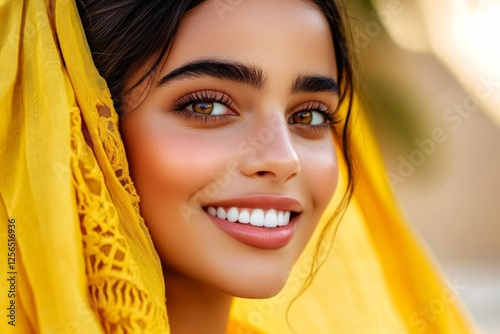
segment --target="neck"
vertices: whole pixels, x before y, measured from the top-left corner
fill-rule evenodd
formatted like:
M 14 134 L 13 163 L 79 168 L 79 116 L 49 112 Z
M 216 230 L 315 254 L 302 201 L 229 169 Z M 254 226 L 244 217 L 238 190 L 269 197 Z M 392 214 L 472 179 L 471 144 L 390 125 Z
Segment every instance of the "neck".
M 226 330 L 228 318 L 232 297 L 220 291 L 190 278 L 169 270 L 165 270 L 164 275 L 165 278 L 167 310 L 172 333 L 181 334 L 194 334 L 198 333 L 209 334 L 223 334 Z

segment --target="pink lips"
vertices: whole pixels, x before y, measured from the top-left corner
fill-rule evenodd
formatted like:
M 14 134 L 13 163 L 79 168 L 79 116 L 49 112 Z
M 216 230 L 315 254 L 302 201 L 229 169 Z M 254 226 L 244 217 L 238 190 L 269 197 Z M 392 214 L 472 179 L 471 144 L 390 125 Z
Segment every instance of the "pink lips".
M 207 214 L 216 226 L 235 239 L 250 246 L 265 249 L 278 249 L 287 245 L 293 237 L 296 228 L 298 217 L 297 213 L 302 212 L 302 206 L 300 202 L 289 196 L 264 195 L 248 195 L 219 201 L 211 202 L 203 207 L 219 207 L 228 208 L 232 207 L 245 208 L 259 208 L 265 210 L 273 209 L 285 211 L 290 211 L 293 213 L 289 223 L 285 226 L 280 226 L 273 228 L 268 228 L 235 222 L 231 222 L 221 218 Z

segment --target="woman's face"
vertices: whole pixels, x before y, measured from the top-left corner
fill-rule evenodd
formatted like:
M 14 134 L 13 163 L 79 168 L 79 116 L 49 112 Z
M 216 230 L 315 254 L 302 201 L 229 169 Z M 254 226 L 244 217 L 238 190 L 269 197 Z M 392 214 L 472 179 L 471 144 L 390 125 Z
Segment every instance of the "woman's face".
M 337 185 L 338 172 L 335 148 L 330 124 L 338 105 L 337 72 L 333 45 L 328 24 L 321 11 L 307 2 L 253 0 L 223 4 L 219 1 L 207 1 L 188 13 L 183 20 L 164 66 L 146 96 L 138 89 L 130 95 L 124 111 L 133 110 L 122 122 L 122 133 L 133 178 L 141 199 L 141 211 L 166 271 L 239 297 L 264 298 L 276 294 L 284 285 L 287 275 L 311 236 Z

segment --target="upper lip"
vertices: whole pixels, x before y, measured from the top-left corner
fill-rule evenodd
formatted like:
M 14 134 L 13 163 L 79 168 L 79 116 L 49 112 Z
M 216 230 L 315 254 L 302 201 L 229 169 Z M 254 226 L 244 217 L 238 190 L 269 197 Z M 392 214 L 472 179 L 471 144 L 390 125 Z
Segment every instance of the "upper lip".
M 303 209 L 301 203 L 293 197 L 286 195 L 258 194 L 249 194 L 226 199 L 219 200 L 208 203 L 203 207 L 219 207 L 228 208 L 232 207 L 245 208 L 258 208 L 266 210 L 271 209 L 301 213 Z

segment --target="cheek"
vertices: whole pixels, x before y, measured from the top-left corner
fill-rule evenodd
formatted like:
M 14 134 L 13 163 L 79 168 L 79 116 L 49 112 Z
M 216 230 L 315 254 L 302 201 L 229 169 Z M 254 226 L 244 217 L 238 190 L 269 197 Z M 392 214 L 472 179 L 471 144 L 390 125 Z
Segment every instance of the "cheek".
M 331 200 L 338 186 L 339 174 L 338 162 L 335 148 L 335 144 L 331 141 L 325 140 L 312 147 L 305 147 L 300 151 L 301 167 L 301 177 L 303 178 L 302 191 L 309 195 L 311 209 L 310 216 L 306 218 L 311 224 L 305 224 L 303 233 L 304 237 L 303 242 L 306 243 L 314 231 L 327 206 Z
M 223 168 L 224 156 L 226 160 L 228 150 L 223 141 L 217 141 L 217 144 L 192 132 L 184 131 L 182 127 L 159 120 L 130 116 L 130 119 L 123 120 L 122 131 L 133 180 L 141 198 L 141 212 L 148 221 L 157 221 L 159 217 L 168 215 L 169 220 L 179 216 L 181 203 L 187 202 L 192 194 L 212 181 L 212 172 Z
M 324 210 L 331 199 L 336 189 L 338 183 L 339 173 L 337 158 L 334 141 L 324 140 L 313 147 L 303 150 L 301 156 L 301 172 L 309 188 L 314 207 L 316 211 L 320 211 Z

